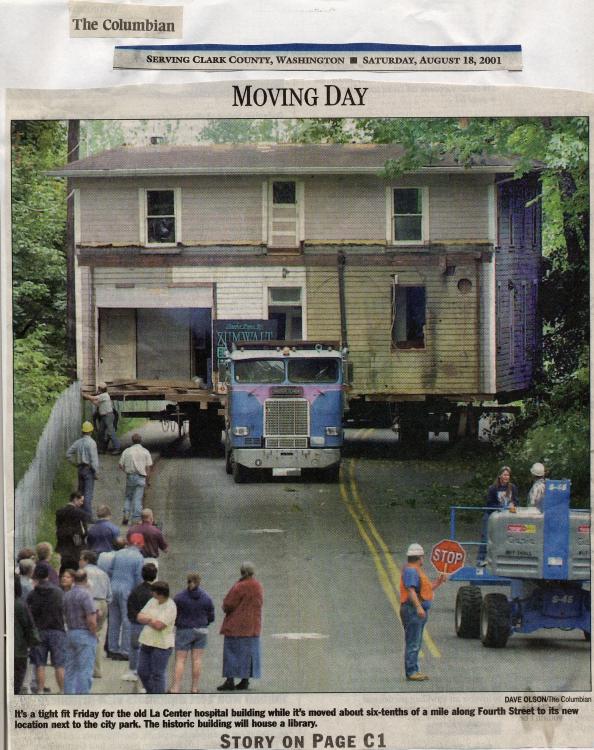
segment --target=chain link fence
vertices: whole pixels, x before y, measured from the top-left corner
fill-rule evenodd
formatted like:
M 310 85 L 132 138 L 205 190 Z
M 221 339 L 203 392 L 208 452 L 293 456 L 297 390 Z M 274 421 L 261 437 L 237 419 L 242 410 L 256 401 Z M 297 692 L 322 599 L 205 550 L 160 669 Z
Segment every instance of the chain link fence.
M 15 492 L 15 551 L 35 544 L 39 518 L 44 508 L 50 501 L 53 483 L 59 465 L 64 461 L 67 448 L 79 437 L 83 411 L 79 383 L 75 382 L 60 395 L 53 408 L 37 446 L 36 454 L 27 471 L 19 482 Z

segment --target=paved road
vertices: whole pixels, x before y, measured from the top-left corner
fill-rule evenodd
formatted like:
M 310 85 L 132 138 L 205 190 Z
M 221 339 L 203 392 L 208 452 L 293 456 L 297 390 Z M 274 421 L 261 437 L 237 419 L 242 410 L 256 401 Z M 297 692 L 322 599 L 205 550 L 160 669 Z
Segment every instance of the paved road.
M 430 674 L 431 681 L 419 684 L 405 682 L 402 667 L 403 635 L 397 612 L 399 571 L 408 543 L 416 540 L 427 548 L 448 534 L 447 520 L 411 501 L 411 490 L 451 471 L 446 465 L 399 459 L 390 431 L 349 430 L 349 444 L 340 485 L 280 479 L 237 485 L 226 474 L 220 457 L 193 457 L 186 443 L 175 445 L 153 432 L 151 447 L 162 451 L 148 500 L 171 543 L 171 551 L 161 560 L 160 575 L 177 592 L 183 587 L 187 571 L 198 570 L 217 607 L 217 623 L 212 627 L 204 662 L 202 692 L 213 692 L 221 680 L 222 637 L 217 634 L 221 619 L 220 604 L 228 588 L 236 580 L 242 560 L 252 560 L 266 589 L 263 643 L 264 679 L 252 682 L 252 692 L 300 692 L 561 691 L 590 689 L 590 649 L 580 632 L 544 631 L 528 636 L 513 635 L 505 649 L 485 649 L 479 642 L 457 639 L 453 625 L 456 584 L 450 583 L 439 590 L 430 618 L 422 655 L 422 669 Z M 125 665 L 108 661 L 105 679 L 96 681 L 92 692 L 131 692 L 136 688 L 118 679 Z M 451 473 L 451 485 L 459 485 L 463 478 Z

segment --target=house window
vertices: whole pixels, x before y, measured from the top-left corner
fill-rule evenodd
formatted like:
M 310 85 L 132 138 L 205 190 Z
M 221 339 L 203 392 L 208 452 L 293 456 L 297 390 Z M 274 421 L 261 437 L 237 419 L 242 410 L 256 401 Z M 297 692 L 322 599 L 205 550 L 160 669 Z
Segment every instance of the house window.
M 173 244 L 177 243 L 176 232 L 176 203 L 174 190 L 146 190 L 146 241 L 147 245 L 162 244 Z
M 288 287 L 268 287 L 268 319 L 277 321 L 277 339 L 282 340 L 301 340 L 303 336 L 302 313 L 302 287 Z
M 393 193 L 393 241 L 397 243 L 408 243 L 419 242 L 423 240 L 423 201 L 422 188 L 394 188 Z
M 296 205 L 296 183 L 293 181 L 277 181 L 273 183 L 273 205 Z
M 393 285 L 392 317 L 392 347 L 400 349 L 416 349 L 425 347 L 425 340 L 424 336 L 426 319 L 426 290 L 424 286 L 405 286 Z

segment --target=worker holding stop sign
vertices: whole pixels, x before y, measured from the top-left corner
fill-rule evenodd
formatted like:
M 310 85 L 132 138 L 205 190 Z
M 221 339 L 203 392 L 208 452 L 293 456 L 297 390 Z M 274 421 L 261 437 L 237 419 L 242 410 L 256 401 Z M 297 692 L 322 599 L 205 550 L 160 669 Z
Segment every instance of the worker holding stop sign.
M 400 583 L 400 598 L 401 602 L 400 615 L 405 635 L 405 652 L 404 657 L 406 680 L 419 681 L 430 679 L 419 670 L 418 657 L 422 642 L 424 628 L 426 623 L 434 595 L 434 591 L 446 581 L 448 576 L 447 569 L 440 572 L 437 578 L 431 581 L 423 569 L 424 550 L 418 543 L 412 543 L 407 550 L 407 562 L 402 571 Z

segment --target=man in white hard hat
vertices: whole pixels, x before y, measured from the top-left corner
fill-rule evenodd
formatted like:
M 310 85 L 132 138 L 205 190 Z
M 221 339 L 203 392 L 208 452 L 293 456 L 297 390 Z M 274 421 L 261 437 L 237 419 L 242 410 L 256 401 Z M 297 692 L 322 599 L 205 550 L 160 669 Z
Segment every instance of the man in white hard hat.
M 105 381 L 98 383 L 98 393 L 93 395 L 82 393 L 82 397 L 92 403 L 96 406 L 99 419 L 99 443 L 100 450 L 105 451 L 111 441 L 112 448 L 111 453 L 118 456 L 121 452 L 121 446 L 115 432 L 113 404 Z
M 418 657 L 422 642 L 424 628 L 428 618 L 428 614 L 433 598 L 435 590 L 447 580 L 447 574 L 442 573 L 432 582 L 423 570 L 423 563 L 424 551 L 422 546 L 417 543 L 412 543 L 407 550 L 407 563 L 403 567 L 400 583 L 400 615 L 405 635 L 405 647 L 404 658 L 406 679 L 413 681 L 423 681 L 430 678 L 419 670 Z
M 533 483 L 528 493 L 528 506 L 535 507 L 542 512 L 542 507 L 545 491 L 545 478 L 546 470 L 544 465 L 539 462 L 535 462 L 531 467 L 530 471 Z
M 85 421 L 82 425 L 82 437 L 75 441 L 67 450 L 66 457 L 69 461 L 77 466 L 78 480 L 78 490 L 84 497 L 83 510 L 92 518 L 92 504 L 94 492 L 94 482 L 98 477 L 99 463 L 97 446 L 95 440 L 91 437 L 94 428 L 91 422 Z

